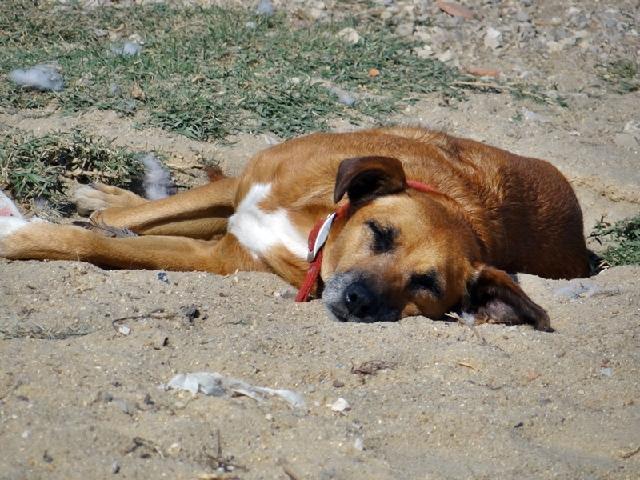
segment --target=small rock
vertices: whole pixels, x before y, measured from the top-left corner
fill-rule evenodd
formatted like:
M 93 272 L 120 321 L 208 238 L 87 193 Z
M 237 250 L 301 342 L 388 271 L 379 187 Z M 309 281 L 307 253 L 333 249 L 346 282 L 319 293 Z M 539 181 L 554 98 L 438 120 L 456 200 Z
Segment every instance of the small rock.
M 118 325 L 117 330 L 121 335 L 127 336 L 131 333 L 131 329 L 129 326 L 120 324 L 122 325 Z
M 274 14 L 274 7 L 271 1 L 272 0 L 260 0 L 260 1 L 257 7 L 256 12 L 257 14 L 266 16 L 270 16 Z
M 97 400 L 104 403 L 108 403 L 112 401 L 113 400 L 113 396 L 112 394 L 108 392 L 104 392 L 100 391 L 97 396 Z
M 626 123 L 624 128 L 624 132 L 633 134 L 634 135 L 640 135 L 640 121 L 632 120 L 631 120 Z
M 340 413 L 343 413 L 347 411 L 351 410 L 351 407 L 347 400 L 341 397 L 332 403 L 333 404 L 328 405 L 331 409 L 332 411 Z
M 123 399 L 114 399 L 112 402 L 113 406 L 114 405 L 118 408 L 124 413 L 128 415 L 132 415 L 135 411 L 135 407 L 132 405 L 127 401 Z
M 601 376 L 602 375 L 608 377 L 612 377 L 613 375 L 613 369 L 610 367 L 604 367 L 600 369 Z
M 338 97 L 338 101 L 343 104 L 350 107 L 354 105 L 357 101 L 355 97 L 348 92 L 340 88 L 336 87 L 330 87 L 329 89 L 332 93 Z
M 309 17 L 314 20 L 318 20 L 326 16 L 326 12 L 324 10 L 316 8 L 312 8 L 306 11 L 306 12 Z
M 489 48 L 494 49 L 501 47 L 502 43 L 502 33 L 498 30 L 497 30 L 492 27 L 488 27 L 486 31 L 484 39 L 484 43 L 485 47 Z
M 614 142 L 617 146 L 625 148 L 631 150 L 636 150 L 638 147 L 638 142 L 632 134 L 628 133 L 619 133 L 614 136 Z
M 354 441 L 354 448 L 359 451 L 363 451 L 364 449 L 364 445 L 362 437 L 356 437 Z
M 351 373 L 365 375 L 372 375 L 381 370 L 393 369 L 398 365 L 394 362 L 390 362 L 379 360 L 370 360 L 363 363 L 356 367 L 355 366 L 351 368 Z
M 408 37 L 413 35 L 414 29 L 414 24 L 412 23 L 402 23 L 397 26 L 395 31 L 396 35 L 400 36 L 401 37 Z
M 137 55 L 141 53 L 142 49 L 142 45 L 135 41 L 128 41 L 120 45 L 112 45 L 110 50 L 113 54 L 118 55 L 125 57 L 129 57 Z
M 337 33 L 338 38 L 340 38 L 347 43 L 354 45 L 358 43 L 360 39 L 360 36 L 354 28 L 348 27 L 341 30 Z
M 151 344 L 154 350 L 160 350 L 164 347 L 165 347 L 169 344 L 169 340 L 167 335 L 162 332 L 157 332 L 159 333 L 154 334 L 152 339 Z
M 190 323 L 193 323 L 194 319 L 200 318 L 201 314 L 197 306 L 195 305 L 187 305 L 189 306 L 184 306 L 180 307 L 180 310 Z
M 425 59 L 431 57 L 434 53 L 430 45 L 424 45 L 415 49 L 414 48 L 414 53 L 420 58 Z
M 120 472 L 120 468 L 121 468 L 118 462 L 116 461 L 114 461 L 111 466 L 111 473 L 113 474 L 117 474 Z
M 157 278 L 158 280 L 167 284 L 169 284 L 169 281 L 168 276 L 166 272 L 158 272 L 157 274 Z
M 49 452 L 45 450 L 42 457 L 44 462 L 48 463 L 52 463 L 54 459 L 47 453 Z
M 550 119 L 545 116 L 529 110 L 525 108 L 522 109 L 523 117 L 524 119 L 529 122 L 542 123 L 542 124 L 551 122 L 550 121 Z
M 279 290 L 277 290 L 273 292 L 273 296 L 276 298 L 289 299 L 293 299 L 296 295 L 296 291 L 289 287 L 286 287 Z
M 176 442 L 174 442 L 168 447 L 166 451 L 169 456 L 176 456 L 180 453 L 182 449 L 180 443 Z
M 345 384 L 343 381 L 336 379 L 333 382 L 333 386 L 336 388 L 340 388 L 345 386 Z
M 445 52 L 438 54 L 436 58 L 440 61 L 444 63 L 448 62 L 449 61 L 453 58 L 453 52 L 450 50 L 445 51 Z

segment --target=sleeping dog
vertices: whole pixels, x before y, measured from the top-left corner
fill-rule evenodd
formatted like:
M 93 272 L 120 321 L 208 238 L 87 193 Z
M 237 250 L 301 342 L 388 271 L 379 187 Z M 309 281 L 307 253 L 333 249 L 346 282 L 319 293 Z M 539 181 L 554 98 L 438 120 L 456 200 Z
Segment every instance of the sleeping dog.
M 225 275 L 239 270 L 273 272 L 301 290 L 298 300 L 321 295 L 329 311 L 340 321 L 393 321 L 412 314 L 438 318 L 451 311 L 470 312 L 478 322 L 528 323 L 541 330 L 551 330 L 548 314 L 525 294 L 509 274 L 523 272 L 550 278 L 584 277 L 589 275 L 589 260 L 584 238 L 581 210 L 571 186 L 557 169 L 546 161 L 522 157 L 478 142 L 420 128 L 390 127 L 347 133 L 318 133 L 287 141 L 256 154 L 238 178 L 221 177 L 206 185 L 152 202 L 122 189 L 101 185 L 85 186 L 76 193 L 77 206 L 91 211 L 91 229 L 24 219 L 7 196 L 0 199 L 0 256 L 12 259 L 54 259 L 87 261 L 105 267 L 208 271 Z M 117 239 L 100 234 L 107 229 L 134 233 Z

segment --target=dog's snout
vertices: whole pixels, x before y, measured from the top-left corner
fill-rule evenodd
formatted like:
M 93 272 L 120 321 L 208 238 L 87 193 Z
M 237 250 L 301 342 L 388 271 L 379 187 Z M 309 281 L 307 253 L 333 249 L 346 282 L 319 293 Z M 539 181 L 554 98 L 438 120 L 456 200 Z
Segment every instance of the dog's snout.
M 401 306 L 391 302 L 389 293 L 380 289 L 376 282 L 361 271 L 352 271 L 335 274 L 326 284 L 323 293 L 323 299 L 329 310 L 337 320 L 345 322 L 364 322 L 395 321 L 400 318 Z
M 375 301 L 375 295 L 364 282 L 354 282 L 345 289 L 344 300 L 346 306 L 350 314 L 361 318 L 371 314 L 373 305 Z

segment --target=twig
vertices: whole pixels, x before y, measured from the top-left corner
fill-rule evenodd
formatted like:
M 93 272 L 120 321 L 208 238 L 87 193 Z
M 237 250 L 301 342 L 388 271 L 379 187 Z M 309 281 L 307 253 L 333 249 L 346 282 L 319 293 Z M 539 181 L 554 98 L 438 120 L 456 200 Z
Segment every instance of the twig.
M 178 317 L 178 313 L 165 313 L 162 308 L 151 311 L 150 313 L 130 316 L 125 316 L 116 318 L 112 320 L 112 326 L 117 332 L 120 323 L 126 320 L 130 320 L 155 319 L 166 319 Z
M 620 454 L 620 458 L 624 459 L 628 459 L 637 454 L 640 453 L 640 446 L 639 446 L 634 449 Z

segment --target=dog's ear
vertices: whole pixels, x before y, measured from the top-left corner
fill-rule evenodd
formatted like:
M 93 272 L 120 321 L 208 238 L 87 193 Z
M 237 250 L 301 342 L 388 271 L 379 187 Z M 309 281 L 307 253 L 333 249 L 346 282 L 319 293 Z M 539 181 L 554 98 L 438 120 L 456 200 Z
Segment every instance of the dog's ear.
M 527 323 L 542 331 L 552 332 L 549 317 L 544 309 L 532 301 L 509 275 L 504 271 L 484 265 L 479 265 L 467 284 L 468 298 L 464 309 L 476 315 L 476 320 L 480 323 L 484 322 L 514 324 Z
M 347 192 L 350 202 L 354 205 L 365 202 L 379 196 L 397 193 L 407 188 L 406 177 L 401 162 L 395 158 L 374 156 L 347 159 L 342 161 L 339 167 L 334 188 L 334 200 L 336 204 Z

